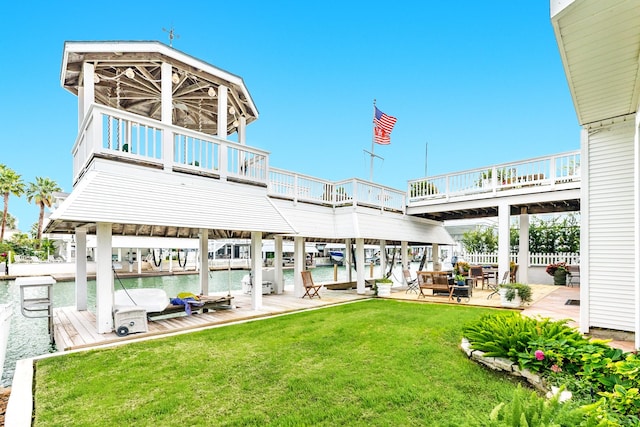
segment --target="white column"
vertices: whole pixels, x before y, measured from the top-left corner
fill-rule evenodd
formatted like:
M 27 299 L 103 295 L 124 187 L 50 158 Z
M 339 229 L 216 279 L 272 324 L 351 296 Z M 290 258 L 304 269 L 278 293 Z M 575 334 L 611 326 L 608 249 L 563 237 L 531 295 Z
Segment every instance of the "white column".
M 96 272 L 96 320 L 98 333 L 110 333 L 113 329 L 113 320 L 112 316 L 113 306 L 113 295 L 114 291 L 113 286 L 112 253 L 112 225 L 109 223 L 97 223 Z
M 510 222 L 510 205 L 506 202 L 500 202 L 498 206 L 498 253 L 499 277 L 502 278 L 505 271 L 510 271 Z
M 161 66 L 161 120 L 163 124 L 172 124 L 172 114 L 173 110 L 172 97 L 172 67 L 170 63 L 163 62 Z M 165 170 L 169 171 L 172 169 L 173 159 L 173 133 L 165 129 L 162 134 L 163 135 L 162 144 L 162 157 Z
M 227 134 L 228 94 L 228 87 L 220 85 L 218 89 L 218 113 L 217 117 L 218 121 L 217 132 L 217 136 L 223 139 L 227 139 Z
M 380 258 L 380 272 L 379 277 L 383 277 L 386 273 L 387 269 L 386 245 L 386 240 L 380 240 L 379 242 Z
M 238 120 L 239 121 L 238 132 L 238 142 L 242 145 L 246 145 L 246 119 L 244 116 L 240 116 Z
M 200 267 L 199 272 L 200 290 L 201 294 L 205 296 L 209 294 L 209 276 L 208 253 L 208 229 L 201 229 L 199 235 L 199 261 Z M 185 260 L 185 269 L 186 267 L 186 258 Z
M 356 258 L 355 263 L 356 261 L 357 277 L 357 294 L 365 294 L 365 273 L 364 250 L 364 238 L 356 238 L 356 252 L 355 256 Z
M 252 310 L 259 310 L 262 306 L 262 259 L 261 255 L 262 251 L 262 232 L 251 232 L 251 267 L 252 281 L 253 285 L 251 294 L 252 300 Z
M 521 211 L 519 219 L 520 226 L 519 235 L 519 252 L 518 250 L 519 268 L 517 274 L 519 283 L 528 283 L 529 281 L 528 277 L 529 259 L 529 215 L 526 207 L 521 207 Z
M 640 220 L 637 214 L 640 210 L 640 121 L 640 114 L 636 114 L 636 122 L 634 138 L 634 193 L 635 197 L 634 201 L 636 216 L 635 214 L 634 231 L 635 236 L 634 243 L 634 272 L 640 271 Z M 640 348 L 640 276 L 636 273 L 634 276 L 635 300 L 634 306 L 635 308 L 635 322 L 634 326 L 635 334 L 635 341 L 634 348 Z
M 580 218 L 580 309 L 579 329 L 583 333 L 588 333 L 590 329 L 590 294 L 589 289 L 590 267 L 590 246 L 588 243 L 590 239 L 588 223 L 590 223 L 589 194 L 590 190 L 589 181 L 590 160 L 589 151 L 589 131 L 583 128 L 581 133 L 580 173 L 581 177 L 580 196 L 581 201 Z M 636 348 L 640 348 L 637 344 L 640 334 L 637 329 L 635 334 L 636 342 Z M 634 150 L 637 162 L 638 146 L 636 142 Z M 639 261 L 636 253 L 634 264 L 636 268 Z M 640 244 L 636 233 L 635 245 Z M 636 168 L 635 172 L 637 181 L 638 170 Z M 639 275 L 636 274 L 634 280 L 638 280 Z M 636 115 L 637 119 L 640 115 Z M 633 194 L 638 194 L 637 191 Z
M 436 243 L 432 243 L 432 258 L 433 270 L 436 271 L 440 271 L 442 267 L 440 261 L 440 256 L 439 245 Z
M 306 260 L 305 247 L 305 238 L 296 236 L 294 239 L 294 295 L 297 297 L 302 297 L 304 294 L 304 290 L 301 272 L 305 270 L 306 266 L 305 265 Z
M 75 267 L 76 269 L 75 275 L 76 289 L 76 309 L 79 311 L 83 311 L 87 310 L 87 268 L 86 245 L 86 229 L 82 227 L 75 229 L 76 253 Z
M 346 265 L 347 271 L 347 280 L 350 284 L 353 280 L 352 276 L 353 268 L 353 264 L 354 260 L 352 259 L 351 244 L 351 239 L 345 239 L 345 248 L 344 259 L 343 263 Z
M 283 240 L 282 236 L 274 236 L 274 271 L 275 289 L 277 294 L 281 294 L 284 290 L 283 264 Z
M 409 262 L 408 257 L 408 242 L 406 241 L 402 241 L 401 244 L 401 259 L 402 269 L 404 270 L 408 269 Z
M 94 81 L 95 71 L 95 67 L 93 63 L 87 62 L 83 62 L 83 78 L 84 76 L 83 85 L 78 89 L 81 89 L 78 94 L 78 108 L 79 118 L 78 126 L 80 127 L 89 109 L 94 102 L 95 98 L 95 85 Z
M 169 271 L 170 273 L 173 272 L 173 257 L 174 253 L 173 248 L 170 248 L 169 251 Z
M 142 268 L 141 249 L 137 247 L 136 251 L 137 269 L 137 273 L 140 275 L 142 272 Z

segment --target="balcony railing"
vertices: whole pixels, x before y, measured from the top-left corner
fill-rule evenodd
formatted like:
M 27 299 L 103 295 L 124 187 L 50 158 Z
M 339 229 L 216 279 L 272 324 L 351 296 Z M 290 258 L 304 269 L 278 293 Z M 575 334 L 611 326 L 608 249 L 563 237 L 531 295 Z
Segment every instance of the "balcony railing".
M 168 170 L 179 170 L 196 173 L 203 173 L 226 179 L 231 178 L 259 183 L 267 186 L 268 152 L 204 134 L 100 105 L 93 105 L 84 121 L 73 149 L 74 183 L 81 176 L 90 159 L 95 155 L 102 155 L 164 168 Z
M 334 182 L 319 179 L 283 170 L 271 168 L 269 172 L 269 195 L 276 197 L 299 201 L 336 206 L 367 206 L 384 210 L 391 210 L 401 212 L 405 212 L 406 198 L 404 192 L 358 179 L 353 179 Z
M 559 185 L 580 180 L 580 151 L 576 151 L 544 157 L 530 159 L 483 168 L 413 180 L 408 183 L 408 192 L 409 202 L 440 199 L 449 199 L 456 196 L 477 195 L 484 193 L 496 193 L 500 191 L 542 186 L 548 190 L 552 190 Z

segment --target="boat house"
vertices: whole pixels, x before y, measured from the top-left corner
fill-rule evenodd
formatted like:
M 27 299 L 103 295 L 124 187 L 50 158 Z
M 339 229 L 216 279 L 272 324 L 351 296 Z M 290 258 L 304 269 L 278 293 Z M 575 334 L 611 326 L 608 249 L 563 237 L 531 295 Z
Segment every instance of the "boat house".
M 77 253 L 85 253 L 87 235 L 96 235 L 96 324 L 99 334 L 113 331 L 113 297 L 112 236 L 143 236 L 199 239 L 200 265 L 206 265 L 208 239 L 251 239 L 251 267 L 255 283 L 262 282 L 262 240 L 267 237 L 275 241 L 275 288 L 282 293 L 282 246 L 285 239 L 294 243 L 295 294 L 303 296 L 301 273 L 305 268 L 305 241 L 355 243 L 358 293 L 365 293 L 364 244 L 401 245 L 405 266 L 409 244 L 438 245 L 454 243 L 440 222 L 406 215 L 407 193 L 359 179 L 333 182 L 271 167 L 268 152 L 250 146 L 246 130 L 258 117 L 258 111 L 242 78 L 158 42 L 67 42 L 64 46 L 60 85 L 78 98 L 78 136 L 72 145 L 73 165 L 73 189 L 50 216 L 45 233 L 74 234 Z M 86 260 L 76 257 L 76 310 L 87 310 Z M 201 292 L 208 294 L 208 268 L 200 268 L 199 276 Z M 262 305 L 261 292 L 252 292 L 253 309 Z

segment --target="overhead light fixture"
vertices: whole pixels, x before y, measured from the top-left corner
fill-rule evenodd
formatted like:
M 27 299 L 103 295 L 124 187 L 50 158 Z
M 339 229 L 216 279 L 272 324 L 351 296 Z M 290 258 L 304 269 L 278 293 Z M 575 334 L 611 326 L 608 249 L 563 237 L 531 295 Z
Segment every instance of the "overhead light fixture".
M 235 114 L 236 111 L 234 107 L 232 106 L 230 106 L 228 110 L 230 115 L 231 113 L 232 115 Z
M 100 82 L 100 78 L 98 74 L 94 74 L 93 80 L 94 82 L 94 84 L 98 84 Z
M 214 97 L 216 96 L 216 92 L 214 88 L 212 87 L 210 87 L 207 92 L 209 97 Z
M 176 84 L 179 82 L 180 78 L 178 74 L 177 73 L 173 73 L 172 76 L 172 81 L 175 85 Z
M 135 74 L 132 68 L 130 67 L 125 70 L 125 74 L 128 78 L 133 79 L 135 78 Z

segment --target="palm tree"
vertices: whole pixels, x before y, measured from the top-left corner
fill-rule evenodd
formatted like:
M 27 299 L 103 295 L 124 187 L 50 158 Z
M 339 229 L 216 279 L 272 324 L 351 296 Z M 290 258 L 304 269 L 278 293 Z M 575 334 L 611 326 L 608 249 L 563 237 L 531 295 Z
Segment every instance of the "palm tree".
M 4 240 L 4 235 L 6 223 L 7 221 L 9 197 L 11 193 L 19 197 L 24 193 L 24 184 L 20 175 L 11 169 L 0 163 L 0 192 L 3 196 L 4 200 L 4 206 L 0 234 L 0 242 Z
M 49 178 L 36 177 L 36 183 L 30 182 L 26 192 L 28 201 L 37 204 L 40 208 L 37 234 L 36 239 L 39 241 L 42 235 L 42 230 L 44 218 L 44 211 L 45 207 L 52 207 L 53 202 L 54 193 L 62 191 L 55 181 L 54 181 Z

